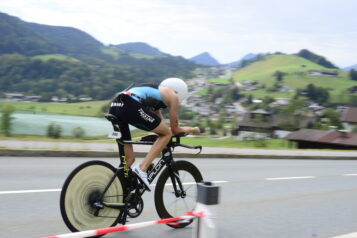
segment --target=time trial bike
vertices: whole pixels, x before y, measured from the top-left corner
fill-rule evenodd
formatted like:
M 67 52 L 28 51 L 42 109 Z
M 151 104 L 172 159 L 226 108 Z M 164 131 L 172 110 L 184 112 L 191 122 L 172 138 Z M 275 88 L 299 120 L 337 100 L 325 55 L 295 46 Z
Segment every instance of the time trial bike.
M 113 114 L 107 114 L 105 117 L 111 122 L 114 130 L 111 138 L 115 138 L 118 145 L 120 162 L 119 166 L 116 168 L 104 161 L 98 160 L 89 161 L 80 165 L 72 171 L 65 181 L 60 196 L 60 206 L 62 218 L 69 229 L 73 232 L 96 229 L 113 226 L 117 224 L 126 224 L 128 217 L 133 218 L 137 217 L 142 213 L 144 206 L 144 202 L 142 196 L 146 190 L 145 186 L 135 173 L 126 165 L 124 149 L 124 144 L 152 145 L 158 137 L 154 135 L 143 136 L 140 141 L 127 141 L 122 139 L 118 124 L 118 120 Z M 151 186 L 155 186 L 154 198 L 156 210 L 160 218 L 170 218 L 184 215 L 186 212 L 191 211 L 196 207 L 197 184 L 203 181 L 202 175 L 197 167 L 190 162 L 183 160 L 175 161 L 173 155 L 174 148 L 179 146 L 191 149 L 198 149 L 200 154 L 202 146 L 190 146 L 179 143 L 183 134 L 173 136 L 162 153 L 162 157 L 156 164 L 152 164 L 148 170 L 148 180 Z M 190 224 L 193 220 L 184 220 L 173 223 L 166 224 L 174 228 L 182 228 Z M 161 171 L 162 171 L 157 180 L 156 185 L 152 184 L 154 180 Z

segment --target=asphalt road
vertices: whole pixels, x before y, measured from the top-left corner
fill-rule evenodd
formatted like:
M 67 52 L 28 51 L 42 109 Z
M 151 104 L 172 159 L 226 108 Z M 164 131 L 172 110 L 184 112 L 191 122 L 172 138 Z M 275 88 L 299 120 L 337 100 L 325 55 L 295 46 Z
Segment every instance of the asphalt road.
M 218 232 L 220 238 L 240 237 L 245 238 L 277 238 L 332 237 L 357 231 L 357 162 L 353 161 L 310 160 L 276 160 L 192 159 L 188 159 L 197 165 L 203 173 L 205 180 L 227 182 L 219 184 L 221 188 L 220 204 L 216 207 Z M 23 237 L 41 237 L 69 232 L 62 220 L 59 209 L 59 191 L 66 177 L 74 167 L 92 158 L 46 158 L 0 157 L 0 237 L 14 238 Z M 191 237 L 192 227 L 176 230 L 163 225 L 157 225 L 152 227 L 143 229 L 110 234 L 105 237 L 125 237 L 129 238 L 152 237 L 165 237 L 176 238 Z M 143 214 L 138 218 L 131 220 L 129 224 L 133 223 L 158 219 L 153 202 L 153 192 L 144 194 L 145 208 Z M 118 163 L 113 159 L 104 159 L 114 165 Z

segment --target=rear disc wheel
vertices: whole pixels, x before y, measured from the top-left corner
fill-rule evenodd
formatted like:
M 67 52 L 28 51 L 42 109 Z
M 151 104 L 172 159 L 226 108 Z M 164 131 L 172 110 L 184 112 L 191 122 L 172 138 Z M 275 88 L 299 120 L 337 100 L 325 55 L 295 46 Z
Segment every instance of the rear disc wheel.
M 69 229 L 73 232 L 109 227 L 116 225 L 123 209 L 111 208 L 103 206 L 102 202 L 114 203 L 123 203 L 123 186 L 117 175 L 104 196 L 102 201 L 99 201 L 105 188 L 115 173 L 115 168 L 111 165 L 102 161 L 90 161 L 79 166 L 69 175 L 64 184 L 61 192 L 60 203 L 62 218 Z

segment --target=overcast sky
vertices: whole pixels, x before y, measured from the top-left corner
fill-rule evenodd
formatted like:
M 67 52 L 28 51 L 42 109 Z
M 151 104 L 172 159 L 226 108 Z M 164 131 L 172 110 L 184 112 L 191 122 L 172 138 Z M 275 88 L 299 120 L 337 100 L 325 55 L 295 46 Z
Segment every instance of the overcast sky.
M 295 53 L 302 49 L 308 49 L 325 57 L 340 67 L 346 67 L 357 63 L 357 0 L 201 0 L 0 0 L 0 11 L 20 18 L 26 21 L 49 25 L 70 26 L 83 30 L 105 44 L 117 44 L 131 42 L 145 42 L 157 48 L 166 53 L 183 56 L 189 58 L 203 52 L 208 52 L 221 63 L 226 63 L 237 60 L 249 53 L 259 53 L 274 52 Z

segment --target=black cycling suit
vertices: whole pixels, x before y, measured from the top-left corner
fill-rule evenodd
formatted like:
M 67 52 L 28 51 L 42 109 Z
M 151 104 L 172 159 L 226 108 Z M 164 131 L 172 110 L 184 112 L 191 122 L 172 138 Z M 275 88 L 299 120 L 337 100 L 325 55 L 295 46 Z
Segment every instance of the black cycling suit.
M 109 113 L 115 115 L 120 121 L 119 125 L 123 140 L 131 140 L 131 134 L 129 128 L 129 124 L 143 130 L 148 131 L 152 131 L 161 123 L 161 119 L 154 111 L 164 108 L 168 108 L 161 96 L 158 86 L 153 84 L 138 84 L 140 85 L 135 85 L 117 94 L 110 106 Z

